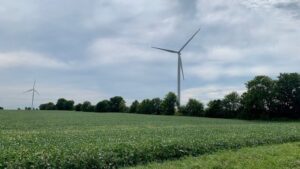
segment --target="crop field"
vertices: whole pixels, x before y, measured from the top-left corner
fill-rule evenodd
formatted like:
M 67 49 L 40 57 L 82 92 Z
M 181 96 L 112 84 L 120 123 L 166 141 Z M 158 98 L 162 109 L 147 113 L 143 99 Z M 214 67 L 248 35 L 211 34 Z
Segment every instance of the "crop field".
M 197 156 L 205 154 L 209 154 L 221 150 L 236 149 L 255 146 L 300 141 L 300 122 L 267 122 L 200 118 L 190 117 L 168 116 L 143 115 L 119 113 L 96 113 L 74 112 L 52 111 L 0 111 L 0 168 L 117 168 L 142 164 L 155 161 L 157 162 L 165 160 L 177 159 L 186 156 Z
M 300 142 L 296 142 L 294 143 L 289 143 L 274 145 L 268 145 L 249 148 L 243 148 L 236 151 L 232 150 L 221 151 L 213 154 L 204 155 L 199 157 L 188 157 L 178 160 L 161 163 L 153 163 L 130 168 L 133 169 L 174 169 L 178 168 L 183 169 L 300 169 Z

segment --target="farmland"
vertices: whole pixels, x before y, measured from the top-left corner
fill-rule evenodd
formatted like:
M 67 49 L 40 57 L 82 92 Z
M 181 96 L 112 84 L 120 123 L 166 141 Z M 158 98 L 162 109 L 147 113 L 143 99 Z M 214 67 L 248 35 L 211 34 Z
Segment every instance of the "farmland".
M 262 169 L 284 169 L 282 168 L 299 169 L 300 167 L 300 141 L 295 143 L 289 143 L 277 145 L 268 145 L 256 147 L 248 148 L 243 148 L 237 151 L 228 150 L 219 152 L 214 154 L 205 155 L 198 157 L 188 157 L 180 160 L 161 163 L 154 163 L 146 165 L 136 167 L 132 167 L 132 169 L 176 169 L 174 168 L 187 169 L 195 168 L 208 169 L 216 168 L 229 169 L 235 168 L 238 169 L 253 169 L 257 168 Z
M 204 154 L 209 154 L 220 150 L 235 149 L 252 146 L 281 143 L 300 141 L 300 122 L 267 122 L 202 118 L 188 117 L 143 115 L 119 113 L 99 113 L 52 111 L 0 111 L 0 168 L 70 168 L 111 168 L 136 165 L 149 162 L 176 159 L 185 156 L 196 156 Z

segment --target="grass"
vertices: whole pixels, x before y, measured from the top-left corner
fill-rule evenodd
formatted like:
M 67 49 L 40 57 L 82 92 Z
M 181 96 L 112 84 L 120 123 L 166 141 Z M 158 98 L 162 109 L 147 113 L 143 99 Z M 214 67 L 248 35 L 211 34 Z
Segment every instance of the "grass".
M 179 158 L 187 155 L 193 156 L 210 153 L 226 149 L 236 149 L 247 146 L 254 146 L 266 144 L 280 143 L 300 141 L 300 122 L 266 122 L 202 118 L 170 116 L 162 116 L 142 115 L 115 113 L 95 113 L 73 112 L 47 111 L 0 111 L 0 168 L 112 168 L 136 165 L 153 161 L 159 161 Z
M 198 157 L 190 157 L 184 158 L 180 160 L 174 161 L 170 161 L 162 163 L 154 163 L 146 165 L 135 167 L 129 168 L 132 169 L 174 169 L 178 168 L 183 169 L 259 169 L 300 169 L 300 141 L 295 143 L 289 143 L 277 145 L 273 145 L 261 146 L 253 148 L 243 148 L 237 151 L 227 150 L 218 152 L 214 154 L 209 155 L 205 155 Z

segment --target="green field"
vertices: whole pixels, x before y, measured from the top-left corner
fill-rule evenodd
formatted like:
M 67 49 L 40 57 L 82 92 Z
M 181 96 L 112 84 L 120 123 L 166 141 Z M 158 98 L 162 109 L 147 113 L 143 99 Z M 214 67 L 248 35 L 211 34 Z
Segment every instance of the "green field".
M 277 145 L 270 145 L 248 148 L 243 148 L 237 151 L 228 150 L 219 152 L 209 155 L 205 155 L 198 157 L 188 157 L 180 160 L 161 163 L 152 163 L 152 164 L 135 167 L 130 168 L 133 169 L 195 169 L 300 169 L 300 141 L 295 143 L 289 143 Z
M 300 122 L 256 122 L 237 120 L 231 120 L 173 116 L 165 116 L 143 115 L 116 113 L 96 113 L 74 112 L 44 111 L 0 111 L 0 168 L 110 168 L 141 164 L 153 161 L 158 161 L 174 159 L 189 155 L 195 156 L 212 153 L 220 150 L 229 149 L 237 149 L 243 147 L 280 143 L 300 141 Z

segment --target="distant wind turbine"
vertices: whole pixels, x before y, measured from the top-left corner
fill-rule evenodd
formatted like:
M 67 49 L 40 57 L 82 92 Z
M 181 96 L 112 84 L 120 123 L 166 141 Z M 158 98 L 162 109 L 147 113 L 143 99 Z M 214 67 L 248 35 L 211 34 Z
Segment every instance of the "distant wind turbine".
M 178 56 L 178 62 L 177 79 L 177 91 L 178 93 L 177 98 L 178 106 L 180 106 L 180 96 L 181 98 L 180 94 L 181 90 L 180 86 L 181 84 L 181 80 L 180 71 L 182 72 L 182 76 L 184 80 L 183 66 L 181 57 L 181 53 L 182 51 L 196 35 L 200 30 L 200 27 L 185 44 L 181 47 L 179 51 L 172 50 L 161 48 L 155 47 L 151 47 L 155 49 L 161 50 L 172 53 L 176 53 Z
M 35 88 L 36 81 L 35 79 L 33 86 L 33 88 L 26 91 L 23 93 L 27 93 L 32 92 L 32 97 L 31 110 L 33 110 L 34 102 L 35 93 L 39 94 L 39 93 Z

